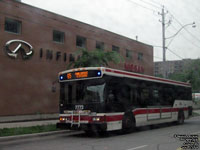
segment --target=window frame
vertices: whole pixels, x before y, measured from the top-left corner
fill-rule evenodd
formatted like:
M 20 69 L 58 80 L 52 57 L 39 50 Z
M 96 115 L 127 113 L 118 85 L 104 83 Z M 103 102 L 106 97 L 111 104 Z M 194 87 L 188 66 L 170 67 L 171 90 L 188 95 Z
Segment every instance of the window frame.
M 64 44 L 65 40 L 65 32 L 59 31 L 57 30 L 53 30 L 53 42 L 57 43 Z M 60 35 L 61 40 L 57 40 L 54 38 L 56 34 L 59 35 Z
M 82 36 L 77 35 L 76 38 L 76 47 L 85 48 L 87 48 L 87 38 Z M 79 45 L 78 43 L 81 41 L 83 44 Z M 78 40 L 79 40 L 79 41 L 78 42 Z
M 133 58 L 133 51 L 132 51 L 128 49 L 126 49 L 126 58 L 131 59 Z
M 120 53 L 120 47 L 113 45 L 112 46 L 112 51 L 119 53 Z
M 4 31 L 10 33 L 20 35 L 22 32 L 22 21 L 15 19 L 6 17 L 5 20 Z M 7 26 L 8 23 L 13 23 L 12 26 L 16 26 L 15 25 L 17 26 L 16 32 L 14 31 L 12 31 L 6 28 L 10 28 L 8 27 Z
M 143 61 L 144 54 L 142 52 L 138 52 L 138 59 L 139 61 Z
M 104 51 L 104 42 L 96 41 L 96 49 Z M 98 49 L 98 45 L 99 43 L 99 47 Z

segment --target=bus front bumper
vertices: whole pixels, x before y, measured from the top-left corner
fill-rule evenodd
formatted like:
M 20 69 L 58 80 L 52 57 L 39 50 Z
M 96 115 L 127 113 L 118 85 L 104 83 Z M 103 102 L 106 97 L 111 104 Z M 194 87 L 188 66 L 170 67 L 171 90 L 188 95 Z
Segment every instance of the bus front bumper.
M 76 124 L 71 125 L 71 123 L 60 123 L 60 122 L 56 124 L 56 127 L 60 129 L 64 129 L 77 130 L 83 130 L 88 131 L 86 130 L 101 131 L 106 131 L 107 129 L 107 124 L 105 123 L 92 123 L 84 124 L 80 124 L 80 126 L 79 126 Z

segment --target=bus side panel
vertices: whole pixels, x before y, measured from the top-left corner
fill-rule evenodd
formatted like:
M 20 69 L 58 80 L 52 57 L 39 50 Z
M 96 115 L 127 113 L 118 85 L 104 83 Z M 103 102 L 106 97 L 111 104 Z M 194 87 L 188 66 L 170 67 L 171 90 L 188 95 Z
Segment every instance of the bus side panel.
M 110 122 L 107 122 L 107 131 L 119 130 L 122 129 L 122 121 L 114 121 Z
M 107 131 L 118 130 L 122 129 L 122 121 L 124 113 L 123 112 L 121 113 L 107 113 L 105 114 L 106 118 L 107 126 Z
M 142 126 L 146 125 L 147 121 L 147 109 L 145 108 L 140 108 L 142 109 L 137 109 L 133 110 L 133 114 L 135 118 L 136 127 Z
M 184 115 L 185 119 L 189 118 L 189 109 L 188 108 L 193 106 L 193 102 L 189 100 L 175 100 L 174 105 L 173 107 L 176 108 L 182 109 L 184 111 Z M 178 114 L 177 117 L 178 119 Z

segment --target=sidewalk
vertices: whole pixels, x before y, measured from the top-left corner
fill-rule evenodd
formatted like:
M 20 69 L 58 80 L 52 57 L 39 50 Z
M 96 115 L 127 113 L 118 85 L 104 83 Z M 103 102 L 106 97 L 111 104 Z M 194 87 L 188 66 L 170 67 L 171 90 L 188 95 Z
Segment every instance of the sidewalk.
M 55 124 L 60 121 L 58 119 L 54 119 L 52 120 L 38 120 L 40 121 L 36 120 L 34 120 L 30 121 L 32 120 L 27 121 L 23 121 L 11 122 L 1 123 L 0 121 L 0 129 L 6 128 L 10 128 L 23 127 L 28 127 L 42 125 L 50 125 Z M 194 110 L 192 111 L 200 115 L 200 109 L 196 109 L 198 110 Z
M 196 109 L 198 110 L 194 110 L 192 111 L 200 115 L 200 109 Z

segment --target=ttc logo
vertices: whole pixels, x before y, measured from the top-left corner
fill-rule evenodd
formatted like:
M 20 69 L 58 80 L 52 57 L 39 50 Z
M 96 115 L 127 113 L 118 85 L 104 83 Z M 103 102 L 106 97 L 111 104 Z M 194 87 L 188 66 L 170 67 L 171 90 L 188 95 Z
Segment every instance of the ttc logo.
M 15 59 L 18 57 L 18 53 L 20 50 L 21 54 L 23 60 L 28 59 L 32 56 L 34 52 L 33 53 L 33 48 L 29 43 L 22 40 L 21 40 L 15 39 L 17 40 L 11 40 L 7 42 L 5 46 L 5 50 L 8 56 L 12 58 L 16 58 Z

